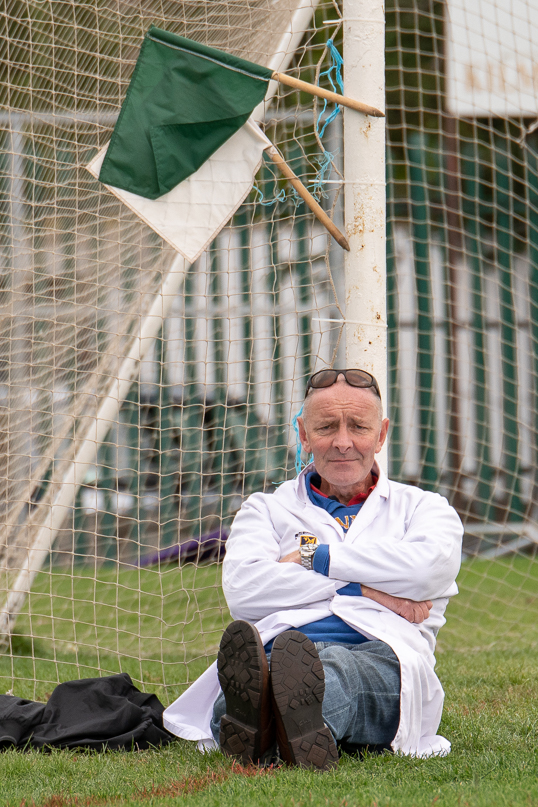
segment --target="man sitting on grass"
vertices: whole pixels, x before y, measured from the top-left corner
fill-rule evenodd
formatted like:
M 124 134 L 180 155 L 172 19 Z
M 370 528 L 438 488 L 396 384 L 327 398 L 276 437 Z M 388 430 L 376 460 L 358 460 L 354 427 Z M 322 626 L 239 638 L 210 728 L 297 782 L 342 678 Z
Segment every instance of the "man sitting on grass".
M 444 693 L 434 670 L 434 647 L 450 596 L 457 593 L 455 578 L 460 566 L 462 526 L 458 516 L 442 496 L 388 480 L 374 458 L 385 442 L 389 423 L 383 416 L 378 383 L 367 371 L 326 369 L 314 374 L 308 382 L 299 432 L 304 451 L 313 454 L 313 462 L 294 480 L 284 483 L 272 494 L 257 493 L 248 498 L 236 516 L 227 544 L 223 570 L 223 589 L 234 621 L 223 634 L 218 657 L 218 683 L 212 666 L 164 714 L 164 725 L 173 733 L 208 744 L 209 730 L 224 752 L 246 761 L 263 762 L 272 757 L 276 746 L 285 763 L 327 771 L 337 761 L 337 744 L 346 749 L 381 748 L 422 756 L 449 752 L 450 742 L 436 734 L 441 717 Z

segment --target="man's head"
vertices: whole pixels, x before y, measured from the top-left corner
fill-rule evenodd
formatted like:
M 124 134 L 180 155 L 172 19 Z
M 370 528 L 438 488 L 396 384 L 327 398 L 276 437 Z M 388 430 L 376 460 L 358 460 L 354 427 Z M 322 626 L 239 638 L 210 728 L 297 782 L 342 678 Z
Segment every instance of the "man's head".
M 383 419 L 382 407 L 375 378 L 369 387 L 354 386 L 347 382 L 343 374 L 339 374 L 335 382 L 329 386 L 321 388 L 311 387 L 308 391 L 304 405 L 302 418 L 298 419 L 299 433 L 302 445 L 306 452 L 313 453 L 316 469 L 325 483 L 323 491 L 347 500 L 360 492 L 365 492 L 370 483 L 370 474 L 376 453 L 380 451 L 385 441 L 389 423 L 388 419 Z

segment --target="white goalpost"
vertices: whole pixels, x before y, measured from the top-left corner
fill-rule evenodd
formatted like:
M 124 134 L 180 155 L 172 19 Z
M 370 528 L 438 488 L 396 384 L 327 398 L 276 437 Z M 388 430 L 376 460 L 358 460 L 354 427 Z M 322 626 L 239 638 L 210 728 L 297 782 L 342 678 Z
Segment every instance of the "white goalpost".
M 386 272 L 385 118 L 365 118 L 360 121 L 344 110 L 344 204 L 346 228 L 351 248 L 344 258 L 346 315 L 345 343 L 347 367 L 360 367 L 373 373 L 379 382 L 383 403 L 387 408 Z M 385 13 L 383 3 L 366 0 L 346 0 L 343 4 L 343 53 L 345 68 L 346 91 L 353 93 L 366 92 L 368 103 L 385 110 Z M 386 469 L 386 447 L 380 459 Z

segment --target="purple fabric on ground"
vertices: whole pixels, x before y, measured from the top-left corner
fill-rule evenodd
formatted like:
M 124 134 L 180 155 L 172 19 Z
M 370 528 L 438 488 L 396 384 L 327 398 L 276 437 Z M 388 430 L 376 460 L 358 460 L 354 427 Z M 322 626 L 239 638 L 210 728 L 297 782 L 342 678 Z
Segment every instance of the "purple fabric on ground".
M 178 560 L 182 564 L 192 562 L 198 564 L 222 559 L 225 551 L 225 543 L 228 536 L 227 532 L 218 530 L 189 541 L 164 548 L 156 552 L 140 557 L 139 566 L 143 567 L 162 564 Z

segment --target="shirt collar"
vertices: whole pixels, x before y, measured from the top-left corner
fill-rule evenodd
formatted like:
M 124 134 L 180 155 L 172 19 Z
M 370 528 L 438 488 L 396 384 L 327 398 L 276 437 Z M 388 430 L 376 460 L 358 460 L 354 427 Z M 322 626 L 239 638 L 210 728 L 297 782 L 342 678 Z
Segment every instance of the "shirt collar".
M 341 503 L 346 507 L 350 507 L 364 502 L 375 488 L 378 481 L 378 477 L 372 473 L 374 481 L 366 493 L 360 493 L 353 497 L 345 504 Z M 314 479 L 321 480 L 318 474 L 317 477 L 310 478 L 310 486 L 313 491 L 324 498 L 336 498 L 334 497 L 329 497 L 321 491 L 318 487 L 314 485 Z M 309 480 L 305 480 L 305 484 L 307 484 Z
M 381 498 L 389 499 L 389 481 L 386 475 L 375 459 L 371 470 L 372 474 L 378 478 L 375 487 L 375 491 Z M 316 470 L 313 461 L 303 469 L 299 475 L 294 481 L 296 485 L 296 492 L 299 499 L 305 505 L 310 502 L 306 488 L 306 475 L 310 472 Z

